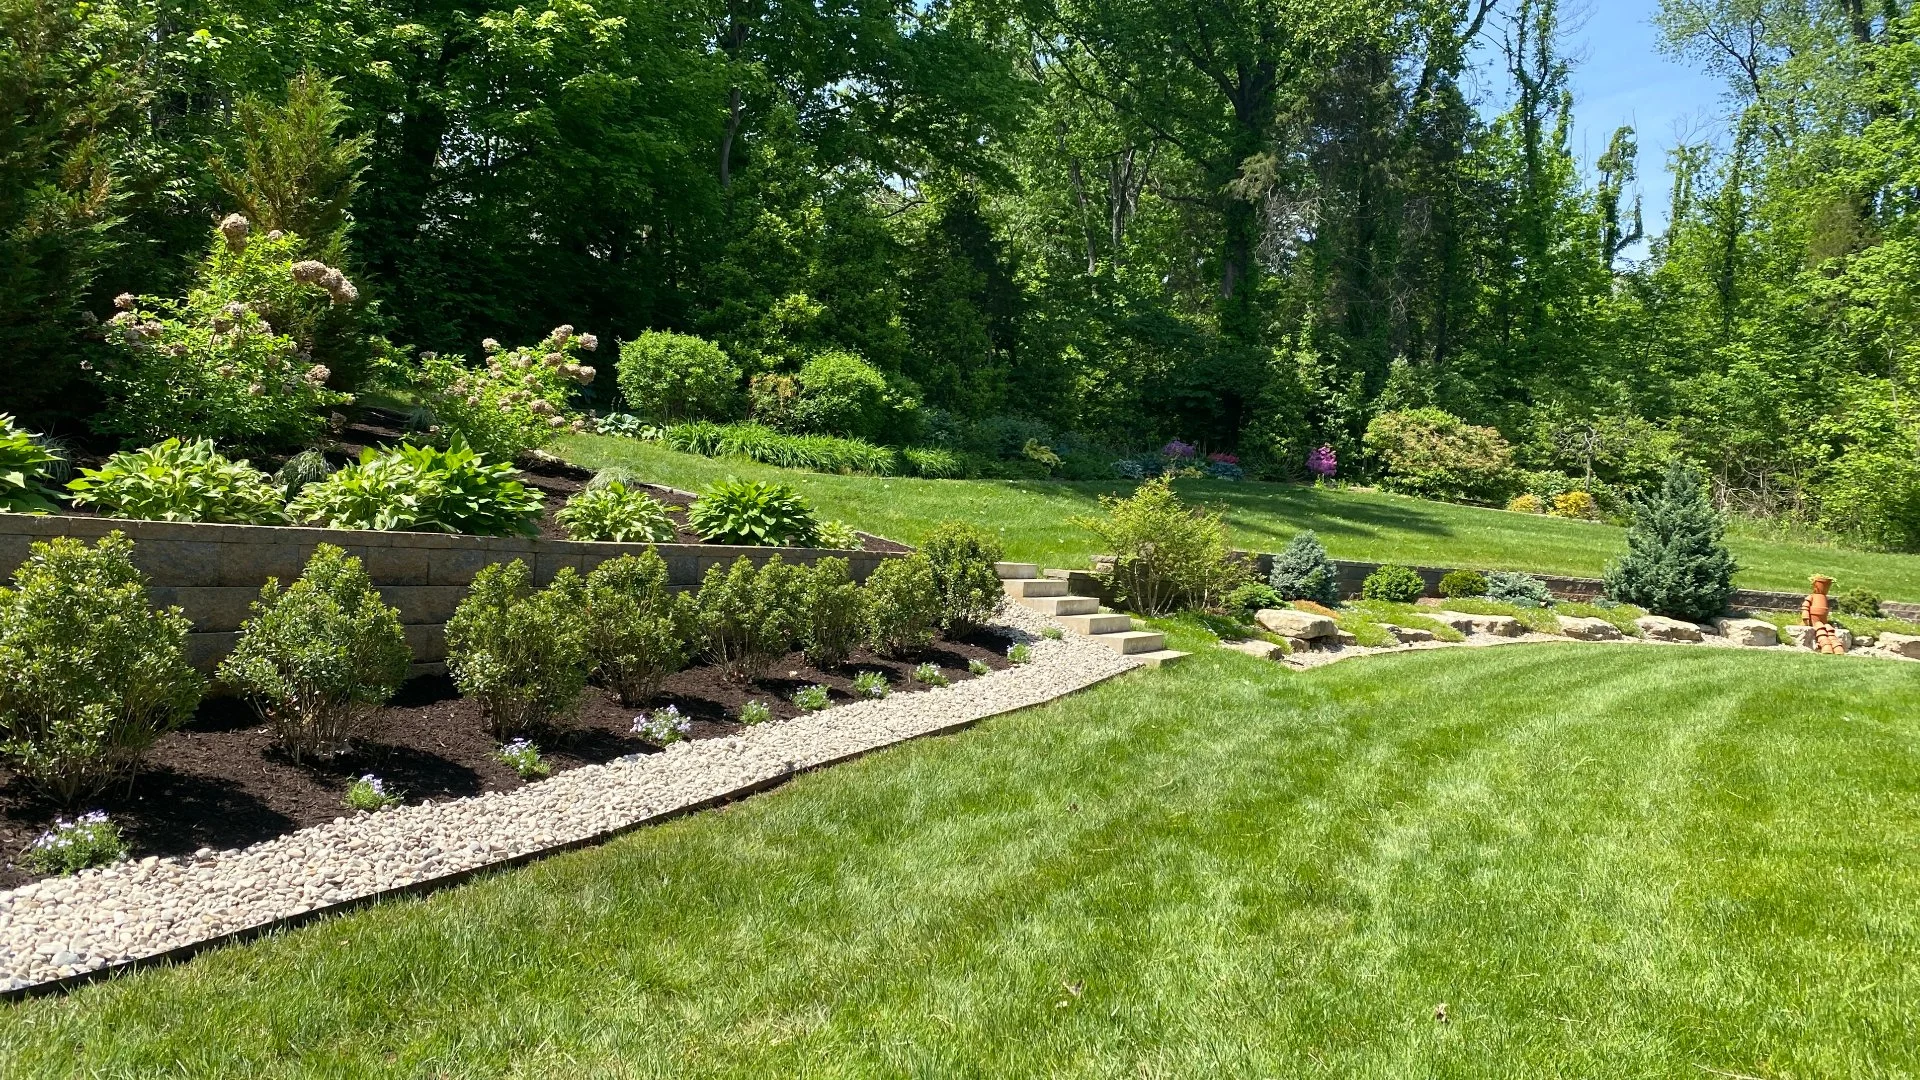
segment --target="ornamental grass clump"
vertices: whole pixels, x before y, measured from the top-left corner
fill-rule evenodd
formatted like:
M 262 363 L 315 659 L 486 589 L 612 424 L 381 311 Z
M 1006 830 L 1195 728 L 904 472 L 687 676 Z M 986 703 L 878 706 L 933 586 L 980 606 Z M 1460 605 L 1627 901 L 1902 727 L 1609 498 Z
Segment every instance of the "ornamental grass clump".
M 115 516 L 148 520 L 242 524 L 275 524 L 285 522 L 283 489 L 266 474 L 253 468 L 247 461 L 232 461 L 217 452 L 211 439 L 186 441 L 170 438 L 143 449 L 116 453 L 97 469 L 85 469 L 68 484 L 75 506 L 95 506 Z
M 326 479 L 335 470 L 324 454 L 316 450 L 305 450 L 287 459 L 272 476 L 272 481 L 282 492 L 285 499 L 291 501 L 309 486 Z
M 1635 604 L 1659 615 L 1698 622 L 1723 614 L 1734 592 L 1733 577 L 1739 568 L 1724 543 L 1725 521 L 1708 499 L 1703 478 L 1682 464 L 1672 466 L 1659 489 L 1635 501 L 1626 557 L 1608 568 L 1605 577 L 1606 595 L 1617 602 Z
M 712 543 L 763 546 L 804 546 L 812 541 L 817 525 L 812 511 L 794 487 L 779 483 L 741 480 L 731 477 L 711 485 L 688 509 L 689 528 Z
M 995 566 L 1003 557 L 1003 548 L 994 536 L 977 526 L 949 520 L 938 525 L 922 544 L 920 549 L 932 569 L 940 627 L 950 633 L 964 632 L 980 627 L 992 619 L 1005 597 Z
M 657 552 L 648 550 L 603 562 L 586 576 L 584 618 L 588 653 L 596 680 L 616 693 L 622 705 L 632 707 L 644 703 L 659 692 L 666 679 L 686 666 L 693 619 L 690 602 L 668 588 L 668 570 Z
M 657 746 L 663 747 L 685 739 L 691 732 L 691 721 L 682 716 L 676 706 L 669 705 L 662 709 L 636 717 L 631 728 L 632 733 Z
M 843 664 L 862 639 L 866 616 L 864 595 L 859 585 L 852 580 L 848 560 L 836 557 L 824 557 L 804 571 L 798 615 L 802 628 L 799 635 L 808 661 L 822 668 L 831 668 Z
M 32 545 L 26 561 L 15 570 L 13 589 L 0 589 L 0 752 L 21 776 L 65 806 L 133 775 L 144 753 L 160 735 L 187 719 L 201 698 L 203 679 L 186 661 L 185 639 L 191 625 L 176 607 L 157 612 L 149 606 L 145 578 L 132 564 L 133 543 L 116 530 L 91 547 L 65 536 Z
M 1313 531 L 1305 531 L 1294 536 L 1285 549 L 1274 558 L 1269 580 L 1272 589 L 1286 602 L 1303 600 L 1331 606 L 1339 601 L 1338 570 L 1324 546 Z
M 541 494 L 515 479 L 516 470 L 507 462 L 489 463 L 456 433 L 447 449 L 406 444 L 384 450 L 365 448 L 359 461 L 304 489 L 286 508 L 291 520 L 344 529 L 425 531 L 494 536 L 535 534 L 543 505 Z
M 570 497 L 556 516 L 572 540 L 655 543 L 672 543 L 677 533 L 664 505 L 646 493 L 616 482 L 603 487 L 583 490 Z
M 39 437 L 18 426 L 10 414 L 0 413 L 0 512 L 42 514 L 55 512 L 58 494 L 48 483 L 56 469 L 63 464 L 64 459 L 43 443 Z
M 384 603 L 359 559 L 325 543 L 317 547 L 300 577 L 283 591 L 276 578 L 269 578 L 242 627 L 234 649 L 219 665 L 219 679 L 245 697 L 293 760 L 341 753 L 406 678 L 411 660 L 397 610 Z
M 93 810 L 72 819 L 57 817 L 52 826 L 36 838 L 20 858 L 21 865 L 33 873 L 70 875 L 84 869 L 112 864 L 126 858 L 127 846 L 119 829 L 104 811 Z
M 1175 492 L 1169 479 L 1163 477 L 1145 481 L 1130 498 L 1101 497 L 1106 518 L 1075 518 L 1075 523 L 1094 533 L 1115 561 L 1105 575 L 1117 601 L 1144 615 L 1163 615 L 1184 607 L 1213 607 L 1246 578 L 1245 567 L 1233 558 L 1224 521 L 1219 514 L 1187 506 Z
M 905 558 L 885 560 L 871 573 L 864 586 L 865 632 L 866 642 L 877 652 L 890 657 L 906 654 L 926 647 L 932 641 L 941 611 L 933 569 L 923 552 Z
M 534 589 L 526 563 L 517 559 L 507 564 L 491 564 L 480 571 L 446 627 L 449 671 L 462 694 L 481 703 L 490 732 L 499 739 L 515 737 L 570 716 L 586 683 L 589 663 L 583 581 L 570 569 L 562 569 L 546 589 Z
M 761 567 L 743 555 L 727 568 L 711 567 L 694 598 L 694 625 L 708 658 L 732 681 L 746 681 L 763 674 L 772 662 L 787 652 L 797 637 L 804 615 L 800 610 L 802 584 L 798 571 L 774 555 Z

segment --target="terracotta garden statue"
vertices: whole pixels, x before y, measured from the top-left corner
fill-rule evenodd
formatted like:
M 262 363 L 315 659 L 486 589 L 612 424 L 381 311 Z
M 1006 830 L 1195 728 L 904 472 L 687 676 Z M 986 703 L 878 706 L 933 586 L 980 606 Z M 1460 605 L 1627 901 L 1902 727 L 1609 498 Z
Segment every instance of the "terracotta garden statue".
M 1824 654 L 1839 655 L 1845 652 L 1828 617 L 1830 608 L 1828 594 L 1834 579 L 1822 575 L 1812 578 L 1812 592 L 1802 604 L 1803 624 L 1813 628 L 1813 643 L 1816 650 Z

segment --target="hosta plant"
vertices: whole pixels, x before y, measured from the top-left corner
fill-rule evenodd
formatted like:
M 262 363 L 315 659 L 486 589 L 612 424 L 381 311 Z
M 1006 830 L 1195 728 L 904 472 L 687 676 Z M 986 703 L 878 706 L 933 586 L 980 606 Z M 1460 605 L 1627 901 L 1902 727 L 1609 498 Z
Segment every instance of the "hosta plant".
M 594 381 L 597 369 L 581 361 L 599 345 L 594 335 L 576 332 L 572 326 L 560 326 L 535 345 L 509 349 L 490 338 L 482 343 L 483 359 L 471 366 L 462 358 L 432 353 L 423 353 L 414 374 L 417 393 L 443 430 L 460 435 L 479 452 L 510 461 L 564 431 L 584 431 L 587 425 L 571 403 L 578 389 Z
M 585 685 L 589 666 L 583 582 L 572 569 L 563 569 L 546 589 L 535 589 L 527 565 L 519 559 L 482 568 L 446 626 L 448 669 L 461 693 L 479 702 L 493 736 L 506 740 L 571 715 Z
M 533 535 L 543 505 L 541 494 L 518 481 L 511 463 L 489 463 L 456 435 L 447 449 L 407 444 L 385 450 L 365 449 L 360 460 L 305 488 L 286 510 L 292 520 L 346 529 L 430 531 L 482 535 Z
M 33 545 L 25 562 L 15 570 L 12 589 L 0 589 L 0 728 L 0 752 L 22 776 L 65 805 L 132 775 L 146 749 L 163 733 L 186 719 L 201 698 L 202 679 L 186 661 L 184 645 L 190 624 L 177 608 L 157 612 L 149 606 L 145 580 L 132 563 L 133 544 L 116 530 L 91 547 L 65 536 Z
M 829 520 L 822 523 L 817 527 L 813 541 L 817 547 L 840 550 L 860 550 L 863 546 L 862 539 L 856 530 L 842 522 L 835 520 Z
M 218 453 L 210 440 L 183 441 L 171 438 L 143 449 L 116 453 L 98 469 L 85 469 L 67 485 L 77 506 L 96 506 L 116 516 L 152 520 L 271 525 L 285 521 L 282 489 L 245 461 L 233 461 Z
M 390 699 L 408 673 L 411 658 L 397 610 L 384 603 L 359 559 L 324 543 L 316 549 L 300 578 L 283 590 L 277 579 L 269 578 L 240 633 L 234 649 L 220 664 L 219 678 L 249 702 L 293 759 L 341 752 L 380 706 Z
M 638 706 L 657 694 L 666 678 L 686 666 L 691 617 L 690 602 L 668 588 L 666 566 L 657 553 L 648 549 L 637 555 L 622 556 L 602 563 L 586 576 L 584 617 L 590 661 L 600 684 L 615 691 L 624 706 Z
M 51 513 L 57 509 L 54 500 L 58 495 L 47 483 L 52 469 L 61 463 L 62 458 L 47 447 L 38 437 L 17 425 L 11 415 L 0 412 L 0 512 L 25 513 Z
M 556 517 L 574 541 L 596 541 L 672 543 L 676 536 L 676 531 L 664 505 L 644 492 L 630 489 L 624 484 L 616 482 L 603 487 L 584 490 L 572 495 Z
M 811 510 L 796 490 L 787 484 L 757 481 L 743 481 L 731 477 L 712 486 L 689 507 L 689 524 L 694 531 L 710 542 L 728 544 L 780 546 L 802 546 L 812 541 L 817 525 Z
M 118 828 L 103 811 L 94 810 L 71 819 L 60 817 L 30 845 L 19 861 L 24 867 L 33 873 L 69 875 L 92 867 L 109 865 L 126 857 L 127 846 Z

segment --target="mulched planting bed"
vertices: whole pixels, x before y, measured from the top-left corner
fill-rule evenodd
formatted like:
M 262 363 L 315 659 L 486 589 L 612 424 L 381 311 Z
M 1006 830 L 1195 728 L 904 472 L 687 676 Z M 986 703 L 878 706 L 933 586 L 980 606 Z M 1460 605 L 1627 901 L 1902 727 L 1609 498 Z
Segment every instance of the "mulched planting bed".
M 349 781 L 371 771 L 412 803 L 517 789 L 525 783 L 494 756 L 498 744 L 486 732 L 479 706 L 461 698 L 444 675 L 412 679 L 375 719 L 372 737 L 335 759 L 294 764 L 272 745 L 268 732 L 244 703 L 232 698 L 208 699 L 188 724 L 158 740 L 131 786 L 117 786 L 87 802 L 81 809 L 105 809 L 119 825 L 135 858 L 237 848 L 352 813 L 342 803 Z M 787 655 L 754 684 L 729 683 L 709 664 L 690 668 L 669 679 L 661 696 L 644 709 L 621 706 L 614 695 L 590 685 L 575 719 L 561 728 L 532 736 L 555 772 L 659 749 L 631 734 L 632 721 L 642 712 L 673 705 L 692 722 L 691 739 L 717 738 L 742 730 L 733 717 L 746 701 L 764 701 L 779 720 L 800 714 L 790 700 L 795 691 L 813 684 L 828 686 L 834 705 L 853 700 L 852 679 L 863 671 L 883 671 L 897 695 L 923 688 L 908 681 L 914 666 L 932 661 L 953 682 L 968 680 L 970 659 L 1004 671 L 1009 640 L 989 631 L 956 640 L 940 639 L 920 655 L 893 661 L 862 652 L 838 670 L 815 669 L 799 652 Z M 11 772 L 0 767 L 0 888 L 12 888 L 36 877 L 12 864 L 60 811 Z

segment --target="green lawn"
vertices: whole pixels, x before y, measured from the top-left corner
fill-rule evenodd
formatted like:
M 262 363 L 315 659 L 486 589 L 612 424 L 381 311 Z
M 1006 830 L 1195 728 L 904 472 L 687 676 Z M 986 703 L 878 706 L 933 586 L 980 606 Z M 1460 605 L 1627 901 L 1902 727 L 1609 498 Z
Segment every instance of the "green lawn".
M 1378 493 L 1322 490 L 1292 485 L 1182 481 L 1179 489 L 1189 497 L 1222 507 L 1241 547 L 1276 552 L 1300 529 L 1316 529 L 1337 559 L 1518 570 L 1596 577 L 1625 549 L 1624 531 L 1614 527 L 1446 504 Z M 589 467 L 623 464 L 660 483 L 695 491 L 726 475 L 778 477 L 798 485 L 823 514 L 879 534 L 914 543 L 941 519 L 962 517 L 999 531 L 1010 558 L 1061 566 L 1084 566 L 1097 545 L 1071 518 L 1098 512 L 1098 495 L 1125 490 L 1120 484 L 1000 481 L 939 481 L 826 475 L 775 468 L 744 460 L 717 460 L 674 452 L 654 444 L 599 436 L 574 436 L 560 443 L 562 453 Z M 1743 587 L 1803 592 L 1812 573 L 1835 576 L 1841 588 L 1866 587 L 1889 599 L 1920 599 L 1920 556 L 1867 553 L 1815 543 L 1789 543 L 1762 536 L 1735 535 L 1730 543 L 1745 569 L 1738 579 Z
M 0 1075 L 441 1077 L 1673 1077 L 1880 1077 L 1920 1073 L 1913 1020 L 1920 997 L 1920 689 L 1910 669 L 1885 662 L 1634 647 L 1521 646 L 1397 655 L 1300 673 L 1212 649 L 1174 671 L 1134 674 L 1073 698 L 802 778 L 769 794 L 430 897 L 382 907 L 0 1014 Z

